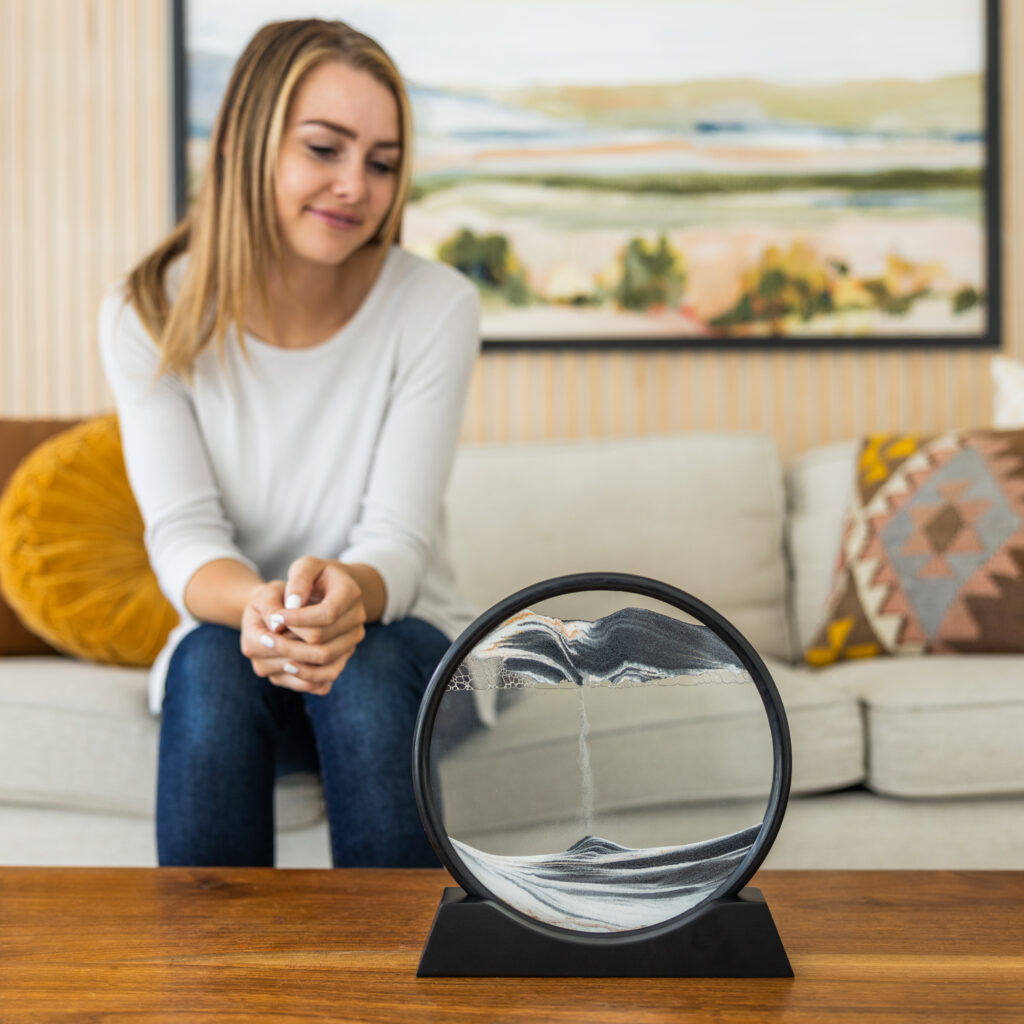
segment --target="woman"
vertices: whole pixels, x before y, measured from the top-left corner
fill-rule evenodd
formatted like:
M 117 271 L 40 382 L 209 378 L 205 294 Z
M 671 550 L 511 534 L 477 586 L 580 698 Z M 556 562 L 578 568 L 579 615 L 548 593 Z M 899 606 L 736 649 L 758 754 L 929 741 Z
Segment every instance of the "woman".
M 128 474 L 146 524 L 147 550 L 162 588 L 183 618 L 152 670 L 151 706 L 162 713 L 157 794 L 157 839 L 160 864 L 273 865 L 273 790 L 275 773 L 317 766 L 322 776 L 335 866 L 411 866 L 437 863 L 418 819 L 410 775 L 414 719 L 427 681 L 448 644 L 472 617 L 455 592 L 444 543 L 441 506 L 480 333 L 476 291 L 456 271 L 409 255 L 395 245 L 410 183 L 410 106 L 399 75 L 379 44 L 341 23 L 309 20 L 270 24 L 258 32 L 237 62 L 216 122 L 201 192 L 193 211 L 104 301 L 99 318 L 104 366 L 117 403 Z

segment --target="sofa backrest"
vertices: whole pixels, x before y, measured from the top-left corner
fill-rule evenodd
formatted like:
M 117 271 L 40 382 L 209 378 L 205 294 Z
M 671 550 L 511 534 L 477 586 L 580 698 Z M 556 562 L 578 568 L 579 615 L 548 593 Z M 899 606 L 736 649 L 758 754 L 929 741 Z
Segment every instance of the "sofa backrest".
M 788 544 L 792 570 L 793 622 L 796 642 L 800 651 L 804 649 L 821 623 L 837 559 L 844 514 L 851 498 L 857 442 L 848 441 L 811 450 L 795 459 L 787 475 L 790 509 Z
M 553 443 L 482 444 L 460 447 L 448 495 L 449 530 L 456 573 L 464 593 L 482 608 L 527 585 L 561 574 L 586 571 L 623 571 L 649 576 L 677 587 L 707 603 L 733 623 L 760 652 L 786 658 L 793 656 L 787 612 L 787 576 L 783 546 L 785 502 L 781 465 L 774 441 L 763 436 L 705 434 Z M 574 608 L 573 615 L 605 614 L 596 602 L 592 610 Z

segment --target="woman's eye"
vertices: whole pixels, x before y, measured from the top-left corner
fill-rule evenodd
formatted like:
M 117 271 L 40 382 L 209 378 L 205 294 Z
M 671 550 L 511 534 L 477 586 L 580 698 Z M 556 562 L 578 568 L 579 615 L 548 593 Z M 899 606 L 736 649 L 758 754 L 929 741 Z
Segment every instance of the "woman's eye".
M 310 144 L 308 147 L 311 152 L 316 156 L 324 159 L 332 157 L 336 152 L 333 147 L 325 146 L 319 146 Z
M 397 169 L 396 167 L 390 164 L 378 161 L 371 162 L 371 167 L 375 173 L 386 175 L 396 173 Z

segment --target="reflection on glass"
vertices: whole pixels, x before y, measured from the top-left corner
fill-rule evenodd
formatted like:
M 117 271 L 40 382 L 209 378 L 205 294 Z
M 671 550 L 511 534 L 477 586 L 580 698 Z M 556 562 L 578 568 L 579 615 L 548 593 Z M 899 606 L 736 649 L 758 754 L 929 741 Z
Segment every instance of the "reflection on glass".
M 480 641 L 452 675 L 433 724 L 431 786 L 451 844 L 468 872 L 496 897 L 531 918 L 575 931 L 614 932 L 647 927 L 688 911 L 716 891 L 747 855 L 761 828 L 772 776 L 771 734 L 759 693 L 736 653 L 706 626 L 681 620 L 678 612 L 666 606 L 666 613 L 626 606 L 595 620 L 565 619 L 526 610 L 511 617 Z

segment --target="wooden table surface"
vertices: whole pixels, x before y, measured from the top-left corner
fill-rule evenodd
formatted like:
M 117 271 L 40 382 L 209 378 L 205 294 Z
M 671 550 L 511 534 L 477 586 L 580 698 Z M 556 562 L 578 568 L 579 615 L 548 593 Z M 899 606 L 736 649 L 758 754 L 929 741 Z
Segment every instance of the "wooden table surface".
M 763 890 L 796 973 L 794 979 L 416 979 L 419 954 L 448 875 L 438 870 L 289 870 L 0 868 L 0 1022 L 116 1022 L 200 1020 L 218 1022 L 370 1021 L 375 1022 L 543 1022 L 776 1021 L 1024 1021 L 1024 872 L 761 872 L 753 882 Z

